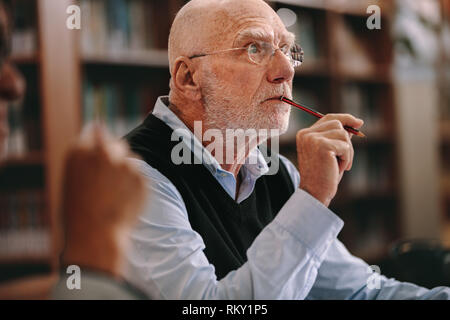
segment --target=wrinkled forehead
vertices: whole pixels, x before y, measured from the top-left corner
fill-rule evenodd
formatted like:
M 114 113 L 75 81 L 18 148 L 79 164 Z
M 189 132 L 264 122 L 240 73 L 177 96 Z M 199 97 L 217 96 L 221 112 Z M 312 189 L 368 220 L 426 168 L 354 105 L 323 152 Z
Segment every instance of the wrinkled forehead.
M 295 40 L 295 35 L 287 31 L 283 23 L 274 10 L 264 3 L 249 1 L 241 1 L 238 5 L 232 6 L 226 6 L 218 11 L 216 18 L 218 29 L 217 38 L 222 40 L 224 47 L 239 43 L 251 39 L 262 40 L 277 44 L 281 42 L 293 43 Z

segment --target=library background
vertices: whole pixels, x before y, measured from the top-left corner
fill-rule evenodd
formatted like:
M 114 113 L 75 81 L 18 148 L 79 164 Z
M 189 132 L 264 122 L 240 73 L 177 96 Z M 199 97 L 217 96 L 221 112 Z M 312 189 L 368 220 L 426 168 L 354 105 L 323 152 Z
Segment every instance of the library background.
M 294 32 L 305 52 L 305 62 L 296 72 L 294 83 L 294 98 L 322 112 L 349 112 L 365 120 L 366 139 L 354 139 L 355 160 L 353 170 L 346 174 L 330 208 L 346 222 L 339 238 L 353 254 L 390 272 L 395 269 L 394 258 L 417 246 L 423 257 L 433 258 L 450 249 L 450 0 L 351 1 L 347 0 L 286 0 L 268 2 L 280 15 L 290 31 Z M 138 124 L 152 108 L 157 97 L 168 93 L 169 74 L 167 52 L 167 39 L 171 23 L 178 9 L 188 1 L 100 0 L 15 0 L 12 60 L 27 79 L 27 93 L 25 98 L 9 107 L 10 134 L 7 157 L 0 163 L 0 298 L 44 298 L 57 277 L 59 240 L 61 173 L 65 152 L 89 120 L 102 119 L 118 138 Z M 289 132 L 281 138 L 280 152 L 295 163 L 295 131 L 313 123 L 315 119 L 293 108 Z M 81 30 L 75 31 L 64 28 L 67 17 L 66 8 L 71 4 L 79 4 L 82 15 Z M 375 4 L 381 8 L 381 29 L 367 29 L 367 6 Z M 415 257 L 417 264 L 429 265 L 429 261 Z

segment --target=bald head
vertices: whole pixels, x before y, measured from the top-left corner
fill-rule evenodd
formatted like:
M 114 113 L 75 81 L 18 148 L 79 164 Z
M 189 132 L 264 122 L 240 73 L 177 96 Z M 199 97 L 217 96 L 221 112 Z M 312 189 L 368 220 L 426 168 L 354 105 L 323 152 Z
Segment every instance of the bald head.
M 196 54 L 214 51 L 231 47 L 233 39 L 237 32 L 251 22 L 259 22 L 263 25 L 269 26 L 272 25 L 283 26 L 282 21 L 268 4 L 261 0 L 190 0 L 178 13 L 173 23 L 169 38 L 169 60 L 171 72 L 176 59 L 181 56 L 190 56 Z

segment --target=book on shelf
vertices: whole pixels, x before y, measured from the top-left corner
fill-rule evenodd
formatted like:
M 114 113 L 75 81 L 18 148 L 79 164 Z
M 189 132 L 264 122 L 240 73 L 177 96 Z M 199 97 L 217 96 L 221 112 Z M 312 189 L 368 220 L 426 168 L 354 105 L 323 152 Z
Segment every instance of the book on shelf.
M 301 46 L 304 52 L 305 56 L 305 63 L 308 63 L 308 61 L 314 61 L 320 58 L 320 54 L 319 41 L 316 28 L 314 22 L 315 16 L 305 12 L 298 8 L 295 12 L 297 16 L 296 23 L 289 27 L 288 30 L 296 35 L 296 39 L 297 43 Z
M 154 35 L 155 27 L 152 16 L 153 9 L 153 5 L 150 1 L 140 0 L 80 0 L 82 14 L 81 43 L 83 55 L 112 55 L 123 54 L 127 52 L 146 52 L 156 47 Z
M 50 242 L 48 228 L 48 222 L 45 214 L 44 199 L 44 195 L 42 190 L 22 190 L 18 192 L 4 192 L 0 193 L 0 262 L 12 259 L 24 259 L 31 258 L 48 257 L 50 253 Z
M 38 68 L 36 65 L 30 65 L 26 64 L 17 66 L 27 85 L 27 89 L 25 95 L 20 99 L 8 104 L 7 107 L 9 134 L 7 138 L 6 153 L 6 158 L 22 158 L 30 153 L 36 153 L 42 151 L 41 130 L 41 118 L 39 85 Z
M 336 21 L 334 27 L 334 33 L 336 45 L 338 66 L 341 72 L 349 75 L 364 76 L 372 76 L 376 71 L 376 66 L 369 52 L 369 48 L 365 46 L 366 41 L 363 41 L 362 36 L 358 36 L 349 21 L 343 17 L 336 18 Z
M 23 112 L 23 101 L 19 101 L 11 104 L 8 108 L 8 115 L 9 135 L 7 139 L 6 150 L 6 154 L 10 157 L 20 157 L 26 154 L 27 150 L 26 132 L 24 123 Z
M 10 103 L 7 109 L 8 117 L 9 134 L 7 139 L 6 148 L 6 158 L 21 158 L 32 152 L 41 150 L 40 118 L 37 94 L 31 89 L 27 91 L 27 96 L 22 99 L 12 103 Z M 32 84 L 31 80 L 29 83 Z
M 145 84 L 133 85 L 128 85 L 117 82 L 105 82 L 95 83 L 85 78 L 84 85 L 83 108 L 83 122 L 87 124 L 92 121 L 97 120 L 104 122 L 113 135 L 120 137 L 129 132 L 139 124 L 150 110 L 150 106 L 154 105 L 154 98 L 150 89 Z
M 383 125 L 382 116 L 380 108 L 381 105 L 380 100 L 381 99 L 380 94 L 376 87 L 354 83 L 346 83 L 341 90 L 341 100 L 342 112 L 351 114 L 364 120 L 364 131 L 368 134 L 373 133 L 378 134 L 382 134 L 385 129 Z
M 19 0 L 14 2 L 13 18 L 14 24 L 14 30 L 12 33 L 11 50 L 12 55 L 31 55 L 36 53 L 38 45 L 37 36 L 36 6 L 34 1 Z
M 382 152 L 370 151 L 365 148 L 359 148 L 355 150 L 352 170 L 346 173 L 346 189 L 350 196 L 355 196 L 364 195 L 373 196 L 369 193 L 374 192 L 381 195 L 392 191 L 391 184 L 392 186 L 391 167 L 387 157 Z

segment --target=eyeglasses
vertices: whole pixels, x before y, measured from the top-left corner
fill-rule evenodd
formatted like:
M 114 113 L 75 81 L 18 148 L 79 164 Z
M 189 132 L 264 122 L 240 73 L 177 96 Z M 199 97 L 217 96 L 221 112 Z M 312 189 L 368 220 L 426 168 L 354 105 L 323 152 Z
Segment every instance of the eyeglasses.
M 253 63 L 259 65 L 264 65 L 268 64 L 270 60 L 275 54 L 277 50 L 280 50 L 289 60 L 293 68 L 299 67 L 303 63 L 304 59 L 304 53 L 302 49 L 298 44 L 290 45 L 284 45 L 279 48 L 274 48 L 273 45 L 267 42 L 253 42 L 248 45 L 244 47 L 227 49 L 209 53 L 193 55 L 188 59 L 192 59 L 212 55 L 233 51 L 242 50 L 247 50 L 249 60 Z

